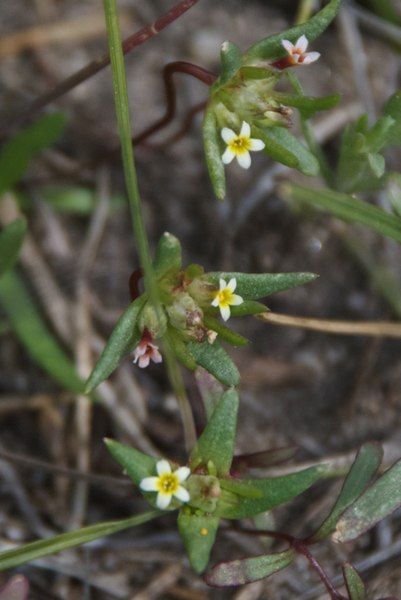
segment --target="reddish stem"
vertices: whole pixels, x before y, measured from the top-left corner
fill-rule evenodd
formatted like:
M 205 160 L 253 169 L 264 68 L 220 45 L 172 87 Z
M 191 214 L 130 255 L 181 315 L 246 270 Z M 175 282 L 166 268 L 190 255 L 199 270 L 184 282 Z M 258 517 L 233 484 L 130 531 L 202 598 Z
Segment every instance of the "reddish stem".
M 78 71 L 61 82 L 48 92 L 40 96 L 27 106 L 7 129 L 8 132 L 32 119 L 33 115 L 45 107 L 100 71 L 110 64 L 110 58 L 108 53 L 101 58 L 93 61 Z M 127 54 L 137 47 L 156 35 L 165 28 L 176 20 L 200 0 L 183 0 L 170 10 L 160 17 L 151 25 L 147 25 L 122 42 L 123 54 Z
M 183 118 L 181 126 L 176 133 L 173 134 L 162 142 L 158 143 L 146 144 L 153 149 L 157 149 L 165 147 L 175 143 L 184 137 L 188 132 L 196 115 L 203 110 L 204 110 L 207 104 L 207 101 L 202 101 L 189 109 Z

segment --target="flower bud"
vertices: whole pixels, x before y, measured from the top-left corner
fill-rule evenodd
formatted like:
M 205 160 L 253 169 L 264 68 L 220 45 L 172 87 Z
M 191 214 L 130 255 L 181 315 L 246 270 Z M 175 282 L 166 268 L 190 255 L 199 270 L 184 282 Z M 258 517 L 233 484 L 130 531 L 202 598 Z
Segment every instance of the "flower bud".
M 147 302 L 140 314 L 138 324 L 140 331 L 147 330 L 150 334 L 153 339 L 159 338 L 163 336 L 166 330 L 167 324 L 167 318 L 164 310 L 160 308 L 157 312 L 151 302 Z

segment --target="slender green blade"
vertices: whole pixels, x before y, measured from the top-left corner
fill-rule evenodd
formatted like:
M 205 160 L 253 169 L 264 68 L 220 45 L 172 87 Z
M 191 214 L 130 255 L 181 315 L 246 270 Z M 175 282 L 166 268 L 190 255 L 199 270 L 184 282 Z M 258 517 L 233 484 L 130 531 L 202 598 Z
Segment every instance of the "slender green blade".
M 23 242 L 26 231 L 26 220 L 23 218 L 19 218 L 7 225 L 0 233 L 0 277 L 13 266 L 17 259 Z
M 216 86 L 225 84 L 231 79 L 242 65 L 242 54 L 239 48 L 233 43 L 229 41 L 226 41 L 222 43 L 220 55 L 221 59 L 221 73 Z
M 209 560 L 210 553 L 214 544 L 219 524 L 219 518 L 212 515 L 204 514 L 194 514 L 189 509 L 185 508 L 180 511 L 178 519 L 178 527 L 186 549 L 191 566 L 198 574 L 204 571 Z
M 165 232 L 161 237 L 157 245 L 155 258 L 153 266 L 156 277 L 162 277 L 172 270 L 180 270 L 182 263 L 182 254 L 181 245 L 178 239 L 173 235 L 167 232 Z
M 206 327 L 216 332 L 222 340 L 236 347 L 246 346 L 249 342 L 245 337 L 238 333 L 230 329 L 223 324 L 218 320 L 213 317 L 205 315 L 203 320 Z
M 205 578 L 207 583 L 212 586 L 219 587 L 237 586 L 250 583 L 258 580 L 266 578 L 290 565 L 296 555 L 291 548 L 283 552 L 238 560 L 224 562 L 217 565 L 207 573 Z
M 367 443 L 361 447 L 349 472 L 345 480 L 339 496 L 334 506 L 329 515 L 311 538 L 314 541 L 319 541 L 325 538 L 333 532 L 342 513 L 355 502 L 365 489 L 380 466 L 382 460 L 383 452 L 380 446 L 374 443 Z
M 282 45 L 282 40 L 288 40 L 295 43 L 300 36 L 305 35 L 311 43 L 325 31 L 338 12 L 340 4 L 340 0 L 331 0 L 325 7 L 307 22 L 275 35 L 266 38 L 258 42 L 249 48 L 244 58 L 244 62 L 249 62 L 253 59 L 267 59 L 276 58 L 286 55 Z
M 265 129 L 266 143 L 266 151 L 268 151 L 268 145 L 274 143 L 279 145 L 285 149 L 289 153 L 297 158 L 297 165 L 294 165 L 299 171 L 308 176 L 317 176 L 319 173 L 319 164 L 315 156 L 286 128 L 273 126 Z
M 274 293 L 287 290 L 297 286 L 308 283 L 316 279 L 317 275 L 310 273 L 290 273 L 268 274 L 247 274 L 236 272 L 212 272 L 207 274 L 206 278 L 217 287 L 219 286 L 219 280 L 224 279 L 227 283 L 230 279 L 235 278 L 237 282 L 237 286 L 235 292 L 246 300 L 250 300 L 262 298 Z M 240 309 L 242 305 L 236 307 L 231 307 L 232 315 L 237 314 L 233 309 Z
M 240 374 L 235 364 L 227 353 L 216 340 L 212 345 L 207 341 L 202 343 L 196 342 L 190 342 L 187 346 L 190 353 L 198 365 L 204 368 L 223 384 L 229 387 L 234 387 L 238 385 L 240 380 Z
M 226 186 L 224 166 L 221 156 L 220 137 L 214 113 L 211 107 L 208 107 L 205 112 L 202 131 L 203 131 L 203 139 L 206 161 L 215 196 L 220 200 L 224 199 L 226 192 Z
M 388 143 L 391 145 L 398 146 L 401 144 L 401 90 L 392 95 L 384 107 L 384 113 L 394 119 L 395 123 L 391 129 L 389 135 L 389 139 Z
M 157 459 L 147 455 L 132 447 L 120 443 L 114 440 L 109 439 L 105 439 L 105 444 L 115 460 L 121 465 L 126 473 L 138 487 L 141 481 L 141 480 L 155 473 Z
M 227 391 L 222 395 L 194 449 L 191 455 L 191 464 L 192 470 L 201 464 L 206 466 L 209 462 L 213 463 L 216 468 L 218 475 L 223 476 L 229 473 L 234 451 L 239 401 L 238 393 L 232 389 Z
M 64 388 L 75 392 L 82 393 L 84 389 L 84 384 L 78 377 L 71 361 L 61 348 L 55 338 L 49 330 L 38 312 L 28 291 L 23 283 L 16 273 L 9 271 L 0 279 L 0 303 L 6 314 L 16 335 L 36 363 Z
M 139 340 L 140 336 L 136 326 L 139 314 L 146 300 L 145 295 L 138 298 L 127 308 L 119 319 L 102 353 L 86 383 L 85 392 L 89 393 L 93 390 L 108 377 L 117 367 L 126 354 L 130 352 Z
M 60 552 L 67 549 L 79 546 L 105 536 L 110 535 L 122 530 L 140 525 L 149 521 L 161 514 L 160 511 L 150 511 L 139 515 L 120 520 L 110 521 L 88 526 L 76 531 L 65 533 L 54 537 L 33 542 L 11 550 L 0 553 L 0 571 L 12 568 L 39 558 Z
M 401 459 L 389 469 L 372 485 L 359 497 L 357 501 L 346 510 L 337 524 L 336 531 L 334 535 L 334 540 L 342 542 L 352 540 L 358 537 L 363 533 L 371 528 L 398 508 L 401 504 Z
M 364 583 L 356 569 L 349 563 L 345 563 L 342 568 L 345 581 L 350 600 L 364 600 L 366 597 L 366 591 Z
M 284 197 L 288 197 L 294 200 L 308 203 L 323 209 L 331 213 L 335 216 L 347 222 L 360 223 L 381 234 L 401 242 L 401 226 L 400 219 L 393 215 L 377 207 L 350 196 L 327 189 L 321 189 L 317 190 L 296 185 L 286 185 L 283 191 Z

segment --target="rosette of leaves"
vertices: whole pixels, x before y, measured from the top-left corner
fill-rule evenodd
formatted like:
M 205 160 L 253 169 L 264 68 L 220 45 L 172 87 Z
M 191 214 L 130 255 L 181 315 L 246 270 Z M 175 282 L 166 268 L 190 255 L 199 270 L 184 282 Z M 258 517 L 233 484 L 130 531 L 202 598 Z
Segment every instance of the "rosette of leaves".
M 220 132 L 224 126 L 239 131 L 243 120 L 251 125 L 251 134 L 253 138 L 261 139 L 265 144 L 264 150 L 272 159 L 311 176 L 318 175 L 319 165 L 314 155 L 289 131 L 292 109 L 297 108 L 310 118 L 318 111 L 331 108 L 338 103 L 340 96 L 336 94 L 321 98 L 282 92 L 275 89 L 286 72 L 274 66 L 286 53 L 281 43 L 284 39 L 294 43 L 301 35 L 305 35 L 310 42 L 316 39 L 329 25 L 338 11 L 340 0 L 332 0 L 308 22 L 276 35 L 268 37 L 256 43 L 243 54 L 236 45 L 228 41 L 224 42 L 221 49 L 221 74 L 212 87 L 204 118 L 203 129 L 204 149 L 209 172 L 215 194 L 220 199 L 224 199 L 226 190 L 224 165 L 221 159 L 224 147 Z
M 219 319 L 219 310 L 211 305 L 221 278 L 228 280 L 234 277 L 238 283 L 236 291 L 244 300 L 240 306 L 231 306 L 231 316 L 236 317 L 258 314 L 267 310 L 266 306 L 257 300 L 275 292 L 283 291 L 314 280 L 316 276 L 310 273 L 253 274 L 216 272 L 206 273 L 200 265 L 191 265 L 184 269 L 182 265 L 181 248 L 178 238 L 166 232 L 159 241 L 154 262 L 154 276 L 157 280 L 160 303 L 159 311 L 156 311 L 145 293 L 136 298 L 121 316 L 87 382 L 86 391 L 90 392 L 111 374 L 124 356 L 134 350 L 145 328 L 155 340 L 167 336 L 171 348 L 180 362 L 193 371 L 200 365 L 226 386 L 237 386 L 239 382 L 239 374 L 235 365 L 221 344 L 225 342 L 234 346 L 242 346 L 248 343 L 246 338 L 227 327 Z
M 191 565 L 197 572 L 201 572 L 206 568 L 221 519 L 236 520 L 255 516 L 291 500 L 309 488 L 322 475 L 322 467 L 318 466 L 291 473 L 284 476 L 257 479 L 241 478 L 233 475 L 232 470 L 239 400 L 236 390 L 230 389 L 221 395 L 204 430 L 191 453 L 189 459 L 191 474 L 184 484 L 190 495 L 188 504 L 182 505 L 173 502 L 170 506 L 170 510 L 178 510 L 178 525 Z M 112 440 L 106 440 L 109 451 L 137 486 L 146 477 L 155 475 L 157 459 L 144 454 L 137 450 Z M 152 506 L 156 506 L 156 495 L 152 492 L 142 492 L 146 499 Z M 259 466 L 264 466 L 263 461 L 259 462 Z

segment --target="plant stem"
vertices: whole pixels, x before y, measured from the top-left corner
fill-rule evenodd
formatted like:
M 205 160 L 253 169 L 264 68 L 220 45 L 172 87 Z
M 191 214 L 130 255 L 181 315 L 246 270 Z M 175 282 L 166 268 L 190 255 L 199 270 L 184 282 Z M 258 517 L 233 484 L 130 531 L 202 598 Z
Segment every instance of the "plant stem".
M 295 20 L 295 24 L 298 25 L 304 23 L 309 20 L 311 16 L 316 4 L 316 0 L 300 0 L 300 2 Z
M 132 143 L 132 132 L 124 60 L 117 9 L 116 0 L 104 0 L 104 5 L 109 42 L 110 56 L 112 69 L 116 111 L 126 185 L 139 258 L 141 267 L 144 273 L 145 287 L 157 314 L 161 312 L 157 282 L 153 275 L 152 261 L 143 217 Z M 164 338 L 164 345 L 166 363 L 169 377 L 177 396 L 183 420 L 187 451 L 191 449 L 196 441 L 196 435 L 192 412 L 186 394 L 182 378 L 168 339 Z

